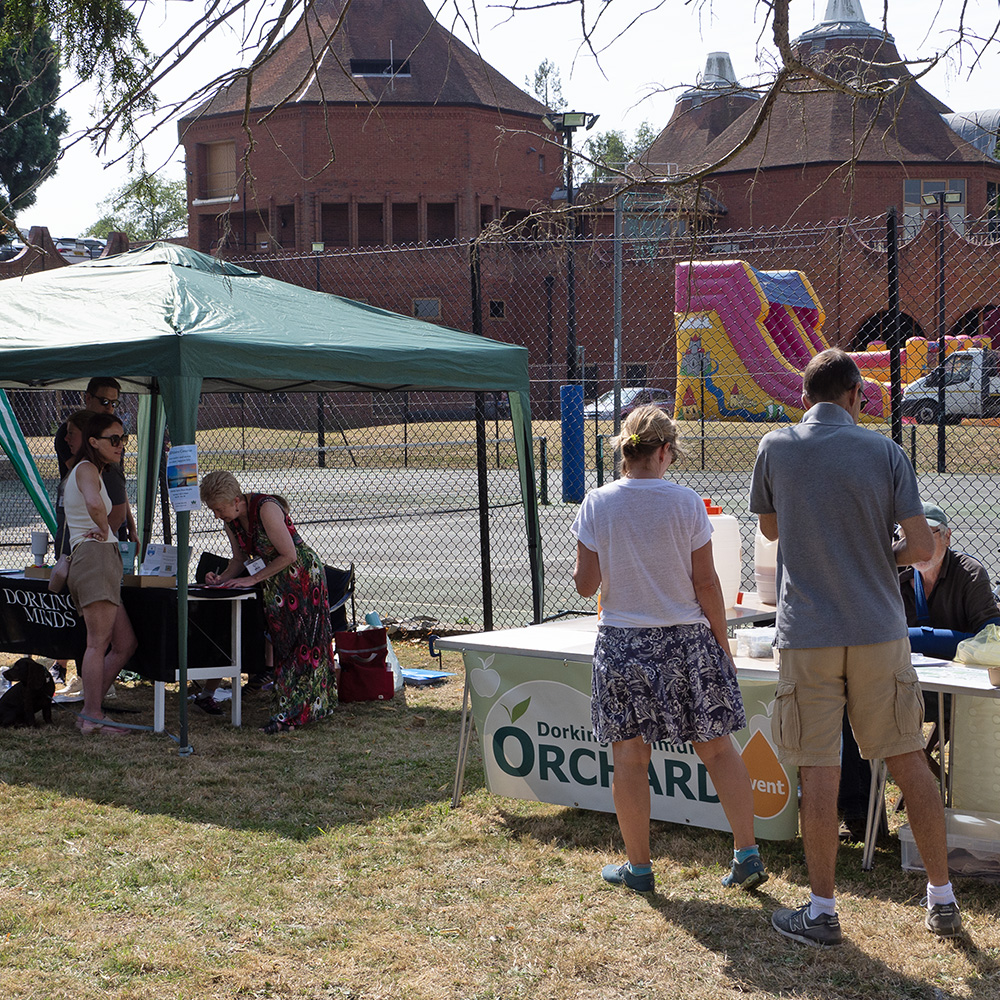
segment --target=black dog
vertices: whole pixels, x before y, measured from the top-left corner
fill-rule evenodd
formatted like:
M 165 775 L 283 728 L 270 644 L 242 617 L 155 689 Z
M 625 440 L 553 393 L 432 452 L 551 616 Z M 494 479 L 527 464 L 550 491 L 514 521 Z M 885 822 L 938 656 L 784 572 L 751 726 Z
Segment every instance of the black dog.
M 52 699 L 55 689 L 55 682 L 46 668 L 29 657 L 23 657 L 2 672 L 14 684 L 0 698 L 0 727 L 39 726 L 34 715 L 41 709 L 45 723 L 52 723 Z

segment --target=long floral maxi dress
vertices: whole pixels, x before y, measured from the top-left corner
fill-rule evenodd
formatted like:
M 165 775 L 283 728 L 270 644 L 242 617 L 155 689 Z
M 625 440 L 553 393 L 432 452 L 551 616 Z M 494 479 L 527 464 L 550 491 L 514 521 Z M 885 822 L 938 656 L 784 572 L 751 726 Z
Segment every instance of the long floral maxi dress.
M 296 726 L 322 718 L 329 713 L 329 690 L 333 683 L 333 638 L 324 564 L 314 550 L 303 542 L 286 512 L 283 519 L 295 545 L 297 560 L 281 572 L 265 580 L 262 584 L 265 616 L 274 653 L 276 711 L 273 719 Z M 277 553 L 260 521 L 261 506 L 267 502 L 281 503 L 273 495 L 252 493 L 247 496 L 249 528 L 244 529 L 238 519 L 230 523 L 240 548 L 251 557 L 259 556 L 267 562 L 275 558 Z

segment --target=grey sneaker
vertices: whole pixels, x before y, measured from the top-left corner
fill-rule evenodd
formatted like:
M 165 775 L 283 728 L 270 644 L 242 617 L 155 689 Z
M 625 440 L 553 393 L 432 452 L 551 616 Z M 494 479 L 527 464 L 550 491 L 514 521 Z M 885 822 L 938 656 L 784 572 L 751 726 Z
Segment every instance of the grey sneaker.
M 606 882 L 616 885 L 623 885 L 634 891 L 642 893 L 654 891 L 654 875 L 651 873 L 639 875 L 633 874 L 626 863 L 622 865 L 605 865 L 602 870 L 602 877 Z
M 962 918 L 957 903 L 948 903 L 946 904 L 936 904 L 929 908 L 925 920 L 925 926 L 927 930 L 939 937 L 954 937 L 963 934 Z
M 808 903 L 797 909 L 781 908 L 772 914 L 772 927 L 782 935 L 805 944 L 820 947 L 839 946 L 843 941 L 838 915 L 821 914 L 813 920 L 808 915 Z
M 741 863 L 733 859 L 731 865 L 731 871 L 721 879 L 722 885 L 727 888 L 737 887 L 747 890 L 753 889 L 767 881 L 768 877 L 761 859 L 759 855 L 752 855 Z

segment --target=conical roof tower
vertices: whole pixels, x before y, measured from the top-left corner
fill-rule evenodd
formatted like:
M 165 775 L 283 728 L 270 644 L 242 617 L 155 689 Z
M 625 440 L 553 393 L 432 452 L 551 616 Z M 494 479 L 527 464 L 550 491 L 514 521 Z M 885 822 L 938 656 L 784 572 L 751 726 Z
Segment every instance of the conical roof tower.
M 707 146 L 758 100 L 754 91 L 742 89 L 737 80 L 730 56 L 727 52 L 708 53 L 705 69 L 695 87 L 683 91 L 677 99 L 669 122 L 638 161 L 636 172 L 660 176 L 668 172 L 674 165 L 700 162 Z
M 346 0 L 318 0 L 307 16 L 281 41 L 272 57 L 253 75 L 251 107 L 266 110 L 283 102 L 302 103 L 475 105 L 543 116 L 546 108 L 502 75 L 437 22 L 422 0 L 352 0 L 345 14 Z M 245 83 L 237 82 L 202 105 L 191 117 L 242 112 L 246 96 Z M 332 41 L 315 66 L 314 54 L 332 33 Z

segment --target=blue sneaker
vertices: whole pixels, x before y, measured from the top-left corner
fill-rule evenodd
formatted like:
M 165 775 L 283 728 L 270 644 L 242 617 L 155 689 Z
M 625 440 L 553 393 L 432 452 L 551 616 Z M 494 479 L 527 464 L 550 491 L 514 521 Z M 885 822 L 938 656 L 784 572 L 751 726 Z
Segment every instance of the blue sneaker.
M 614 885 L 622 885 L 639 893 L 654 892 L 654 876 L 652 872 L 639 875 L 633 874 L 627 863 L 622 865 L 605 865 L 602 870 L 602 878 L 607 882 Z
M 737 862 L 735 858 L 731 861 L 731 872 L 722 878 L 722 885 L 727 888 L 738 887 L 745 890 L 750 890 L 766 882 L 768 877 L 759 854 L 755 854 L 748 857 L 742 862 Z

